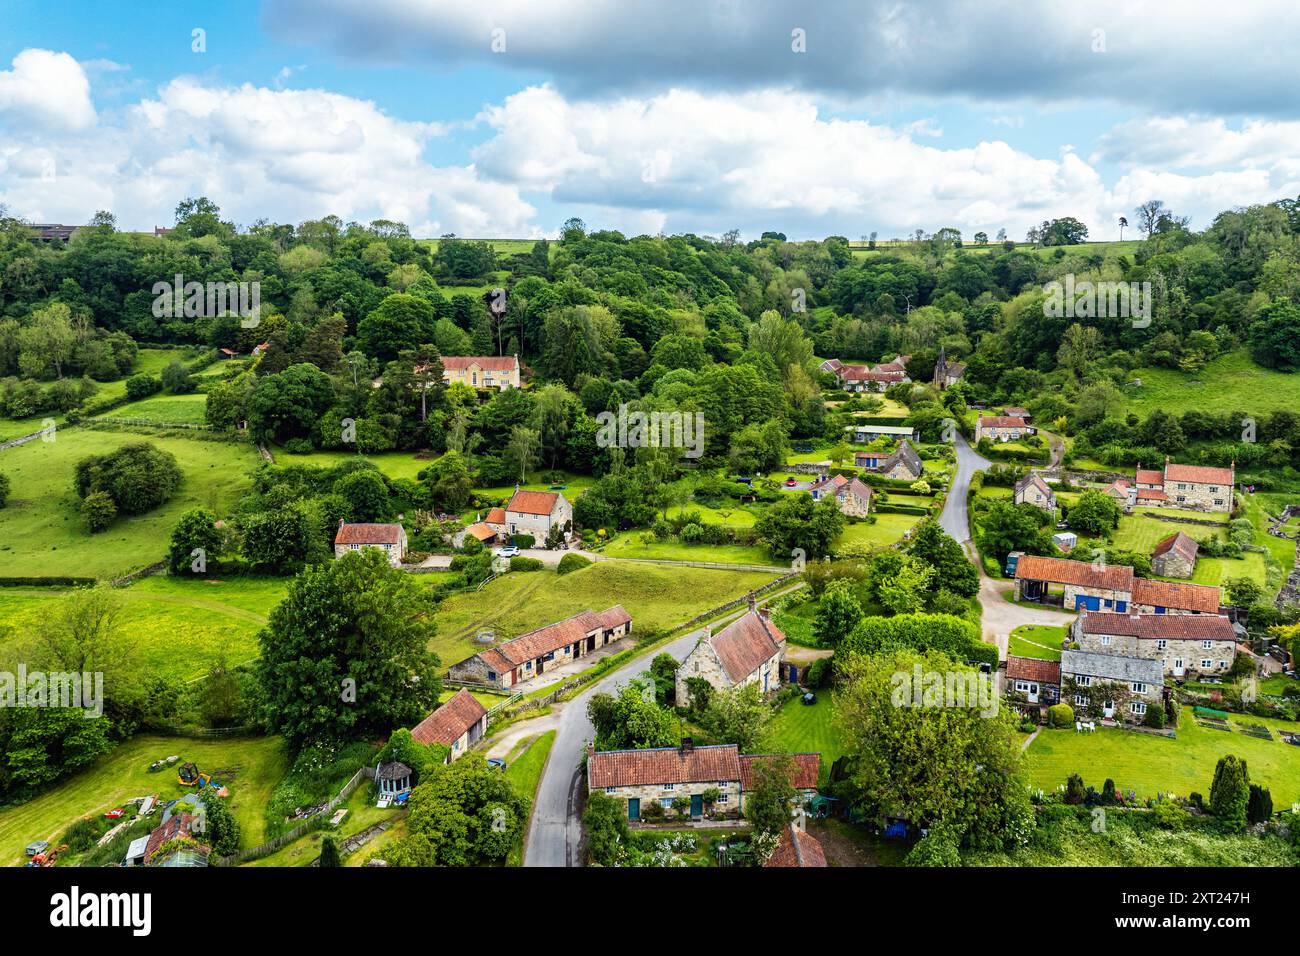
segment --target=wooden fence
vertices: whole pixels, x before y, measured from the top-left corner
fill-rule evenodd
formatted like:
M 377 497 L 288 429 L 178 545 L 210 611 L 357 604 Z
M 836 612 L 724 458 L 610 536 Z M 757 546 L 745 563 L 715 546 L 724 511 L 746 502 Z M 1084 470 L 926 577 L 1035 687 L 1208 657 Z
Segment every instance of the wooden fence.
M 267 842 L 226 857 L 210 859 L 210 865 L 219 866 L 232 866 L 267 855 L 296 840 L 323 825 L 337 808 L 349 798 L 363 779 L 373 779 L 375 772 L 373 767 L 363 766 L 320 811 L 292 829 Z

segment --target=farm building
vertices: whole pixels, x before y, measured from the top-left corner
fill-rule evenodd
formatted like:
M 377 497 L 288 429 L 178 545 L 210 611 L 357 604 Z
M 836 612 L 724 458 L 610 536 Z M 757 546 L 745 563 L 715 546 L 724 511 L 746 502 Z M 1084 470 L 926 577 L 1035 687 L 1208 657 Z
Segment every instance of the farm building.
M 1167 537 L 1157 544 L 1152 554 L 1152 569 L 1158 575 L 1165 577 L 1190 578 L 1194 571 L 1199 548 L 1198 542 L 1181 531 Z
M 716 634 L 711 633 L 711 625 L 705 625 L 705 634 L 683 661 L 677 672 L 676 685 L 676 699 L 680 707 L 688 705 L 691 698 L 688 680 L 692 678 L 703 679 L 716 689 L 724 689 L 745 684 L 756 684 L 764 695 L 776 689 L 781 685 L 780 663 L 785 648 L 786 636 L 771 620 L 767 609 L 756 609 L 751 601 L 750 610 Z
M 1118 565 L 1104 566 L 1058 558 L 1025 555 L 1018 558 L 1015 570 L 1017 599 L 1059 604 L 1069 610 L 1107 611 L 1155 614 L 1218 614 L 1220 599 L 1220 588 L 1176 582 L 1168 582 L 1134 577 L 1133 568 Z M 1054 584 L 1064 588 L 1059 600 L 1050 590 Z
M 335 559 L 343 557 L 346 553 L 359 551 L 364 548 L 376 548 L 385 552 L 391 565 L 395 567 L 399 566 L 405 556 L 407 548 L 407 536 L 401 524 L 371 523 L 348 523 L 340 518 L 339 527 L 334 540 Z
M 879 439 L 900 440 L 917 440 L 917 430 L 909 426 L 900 426 L 860 424 L 845 426 L 844 431 L 851 441 L 858 444 L 865 444 Z
M 544 673 L 546 669 L 581 657 L 628 635 L 632 625 L 631 618 L 620 604 L 597 614 L 588 609 L 564 620 L 524 634 L 494 647 L 488 648 L 452 666 L 448 674 L 453 680 L 490 684 L 503 689 L 514 687 Z
M 1143 506 L 1184 508 L 1209 512 L 1231 513 L 1235 480 L 1235 463 L 1228 468 L 1187 465 L 1172 463 L 1167 456 L 1162 469 L 1143 469 L 1139 463 L 1135 477 L 1136 503 Z
M 886 456 L 876 452 L 859 452 L 855 454 L 855 466 L 876 472 L 888 478 L 915 481 L 924 474 L 924 464 L 908 439 L 903 439 L 895 450 Z
M 1103 717 L 1136 722 L 1143 718 L 1149 705 L 1162 705 L 1163 669 L 1158 661 L 1134 657 L 1070 650 L 1065 650 L 1062 655 L 1060 667 L 1063 688 L 1071 681 L 1075 689 L 1072 699 L 1065 701 L 1079 707 L 1091 704 L 1089 687 L 1095 684 L 1108 683 L 1127 684 L 1131 699 L 1123 712 L 1118 712 L 1112 700 L 1100 701 Z
M 463 687 L 447 701 L 433 711 L 411 731 L 412 738 L 422 744 L 438 743 L 450 748 L 447 763 L 457 759 L 482 738 L 487 731 L 487 709 Z
M 1060 697 L 1060 662 L 1009 655 L 1006 659 L 1006 688 L 1023 697 L 1028 704 L 1049 705 L 1057 703 Z
M 805 831 L 801 814 L 782 832 L 777 846 L 764 865 L 767 868 L 804 868 L 827 867 L 827 863 L 823 848 L 818 840 Z
M 1131 610 L 1138 613 L 1161 614 L 1218 614 L 1220 606 L 1220 588 L 1179 582 L 1169 582 L 1138 578 L 1133 581 Z

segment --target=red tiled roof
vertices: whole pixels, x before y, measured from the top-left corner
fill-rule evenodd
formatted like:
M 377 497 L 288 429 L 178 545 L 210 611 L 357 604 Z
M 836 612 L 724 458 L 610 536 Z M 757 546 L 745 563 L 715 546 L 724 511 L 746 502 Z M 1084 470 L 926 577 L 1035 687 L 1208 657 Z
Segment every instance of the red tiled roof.
M 615 627 L 619 623 L 630 622 L 630 617 L 620 604 L 598 614 L 585 610 L 566 619 L 521 635 L 494 648 L 513 666 L 532 660 L 570 644 L 584 640 L 589 632 Z
M 481 541 L 486 541 L 496 536 L 497 532 L 485 523 L 477 523 L 467 527 L 466 532 Z
M 978 425 L 982 428 L 1025 428 L 1029 427 L 1027 422 L 1022 418 L 1011 416 L 980 416 Z
M 1231 486 L 1234 481 L 1233 470 L 1229 468 L 1189 465 L 1174 463 L 1167 463 L 1165 467 L 1165 480 L 1205 484 Z
M 485 371 L 514 371 L 518 366 L 518 359 L 513 356 L 444 356 L 440 359 L 445 370 L 463 370 L 472 365 L 476 364 Z
M 787 868 L 824 867 L 828 866 L 821 843 L 806 832 L 799 832 L 792 823 L 782 833 L 777 846 L 764 865 L 765 868 Z
M 687 751 L 677 747 L 599 752 L 589 750 L 588 767 L 589 787 L 639 786 L 669 783 L 720 783 L 741 780 L 740 760 L 736 744 L 693 747 Z
M 1033 681 L 1045 684 L 1060 684 L 1060 665 L 1058 661 L 1052 661 L 1021 657 L 1008 655 L 1006 659 L 1006 678 Z
M 1055 583 L 1122 591 L 1130 591 L 1134 584 L 1132 567 L 1113 565 L 1098 569 L 1089 563 L 1049 557 L 1026 555 L 1018 559 L 1016 570 L 1016 579 L 1044 581 Z
M 487 714 L 487 709 L 463 687 L 453 697 L 436 709 L 411 731 L 412 738 L 422 744 L 437 743 L 450 746 Z
M 356 523 L 342 524 L 336 533 L 335 544 L 399 544 L 403 530 L 401 524 Z
M 1207 640 L 1236 642 L 1236 634 L 1229 618 L 1219 615 L 1121 614 L 1117 613 L 1089 612 L 1082 619 L 1082 633 L 1096 635 L 1131 636 L 1142 639 Z
M 1162 485 L 1164 481 L 1164 476 L 1161 470 L 1155 469 L 1142 469 L 1140 468 L 1136 470 L 1135 482 L 1141 484 Z
M 1170 551 L 1175 551 L 1184 558 L 1195 561 L 1199 548 L 1198 543 L 1188 535 L 1179 531 L 1158 543 L 1153 552 L 1153 557 L 1162 555 Z
M 845 366 L 838 370 L 839 377 L 845 381 L 866 381 L 899 382 L 905 378 L 905 371 L 889 371 L 877 369 L 869 369 L 864 366 Z
M 1127 479 L 1117 479 L 1105 488 L 1103 492 L 1109 494 L 1113 492 L 1120 492 L 1127 496 L 1130 485 Z
M 785 640 L 784 634 L 769 620 L 762 617 L 756 610 L 750 610 L 718 633 L 707 639 L 717 654 L 728 677 L 735 683 L 739 683 L 764 663 L 779 653 L 780 646 Z
M 799 753 L 786 755 L 776 754 L 757 754 L 740 756 L 741 784 L 743 792 L 752 790 L 753 767 L 757 761 L 788 756 L 794 767 L 792 786 L 797 790 L 816 790 L 819 780 L 821 753 L 817 753 Z
M 631 619 L 630 614 L 620 604 L 598 613 L 596 616 L 604 627 L 609 628 L 613 628 L 625 624 L 631 624 Z
M 489 648 L 477 654 L 490 668 L 499 674 L 511 672 L 516 665 L 511 661 L 496 648 Z
M 199 815 L 181 811 L 171 815 L 167 820 L 152 831 L 146 845 L 144 859 L 145 866 L 150 864 L 160 848 L 171 840 L 193 836 L 192 831 L 193 824 Z
M 849 479 L 842 475 L 837 474 L 819 480 L 810 486 L 810 491 L 815 490 L 819 490 L 829 485 L 837 492 L 841 486 L 848 484 Z
M 1220 588 L 1183 583 L 1167 582 L 1146 579 L 1135 579 L 1132 588 L 1132 602 L 1136 604 L 1196 611 L 1203 613 L 1214 613 L 1218 611 L 1220 603 Z
M 550 515 L 560 497 L 559 493 L 520 490 L 515 492 L 505 510 L 510 512 L 539 515 Z
M 506 524 L 506 513 L 504 508 L 498 507 L 491 508 L 484 519 L 484 523 L 491 524 Z
M 1155 489 L 1138 488 L 1136 494 L 1137 501 L 1147 500 L 1168 501 L 1168 495 L 1161 490 Z

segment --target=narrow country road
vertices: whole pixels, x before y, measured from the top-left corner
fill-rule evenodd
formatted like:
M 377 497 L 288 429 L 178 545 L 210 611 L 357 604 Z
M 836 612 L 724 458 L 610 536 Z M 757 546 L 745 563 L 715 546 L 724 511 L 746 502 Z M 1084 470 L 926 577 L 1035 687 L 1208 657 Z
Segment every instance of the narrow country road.
M 956 458 L 956 470 L 940 518 L 940 525 L 946 533 L 960 543 L 970 539 L 967 495 L 973 473 L 988 467 L 990 463 L 971 448 L 963 435 L 957 433 L 955 442 Z

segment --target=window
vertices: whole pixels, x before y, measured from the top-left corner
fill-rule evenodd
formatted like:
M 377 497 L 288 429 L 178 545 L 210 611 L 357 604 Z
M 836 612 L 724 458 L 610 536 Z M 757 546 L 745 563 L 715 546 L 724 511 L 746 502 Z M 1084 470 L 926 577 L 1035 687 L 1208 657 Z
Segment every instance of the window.
M 1214 504 L 1217 506 L 1221 506 L 1225 503 L 1223 499 L 1214 499 Z
M 1030 686 L 1029 682 L 1017 680 L 1015 684 L 1015 688 L 1017 692 L 1028 692 Z
M 670 791 L 675 789 L 675 784 L 671 783 L 666 783 L 662 786 L 664 790 L 668 790 Z
M 1081 694 L 1075 694 L 1073 699 L 1075 704 L 1078 706 L 1086 706 L 1088 702 L 1088 698 Z
M 729 800 L 729 795 L 725 792 L 721 792 L 718 798 L 717 803 L 727 803 Z
M 493 681 L 497 679 L 498 675 L 493 671 L 489 670 L 487 673 L 487 678 L 489 681 Z
M 1101 638 L 1101 644 L 1104 646 L 1109 646 L 1112 642 L 1112 637 L 1109 635 L 1103 635 Z M 1111 602 L 1107 602 L 1108 605 Z
M 1222 668 L 1227 668 L 1228 666 L 1228 662 L 1223 660 L 1222 659 L 1219 663 L 1219 667 Z
M 541 658 L 542 660 L 548 662 L 553 660 L 555 656 L 555 652 L 549 652 Z
M 453 744 L 453 750 L 459 750 L 461 747 L 461 743 L 459 738 Z
M 660 801 L 661 806 L 666 810 L 672 810 L 673 798 L 662 798 Z
M 1157 642 L 1157 650 L 1165 650 L 1167 647 L 1167 640 L 1159 639 Z
M 1132 714 L 1140 716 L 1145 714 L 1147 706 L 1144 702 L 1134 701 L 1128 706 Z
M 1147 685 L 1143 682 L 1135 682 L 1137 681 L 1131 683 L 1131 690 L 1135 693 L 1146 693 L 1147 689 Z
M 1201 668 L 1207 670 L 1212 667 L 1213 661 L 1209 659 L 1202 659 L 1201 664 Z
M 1080 686 L 1086 687 L 1091 685 L 1091 677 L 1087 675 L 1078 675 L 1076 678 L 1076 683 Z
M 617 789 L 616 787 L 605 787 L 604 790 L 606 794 L 611 795 L 616 793 Z
M 1202 645 L 1203 649 L 1211 649 L 1214 643 L 1210 640 L 1203 640 Z

